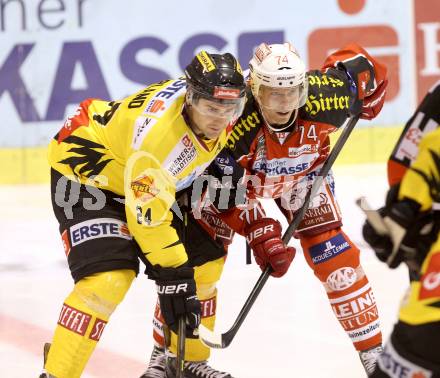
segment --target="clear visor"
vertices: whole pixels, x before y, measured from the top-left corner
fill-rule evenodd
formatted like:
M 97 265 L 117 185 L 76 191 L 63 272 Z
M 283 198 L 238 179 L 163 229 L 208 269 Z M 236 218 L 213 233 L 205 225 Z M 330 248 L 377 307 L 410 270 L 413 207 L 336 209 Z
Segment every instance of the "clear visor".
M 192 106 L 194 110 L 203 115 L 208 117 L 224 119 L 230 121 L 238 118 L 243 111 L 245 100 L 245 96 L 232 99 L 216 98 L 212 96 L 208 96 L 199 92 L 193 88 L 189 87 L 188 92 L 187 103 Z
M 282 88 L 270 87 L 264 85 L 260 85 L 258 91 L 258 98 L 259 102 L 264 108 L 280 112 L 289 112 L 301 107 L 307 102 L 308 82 L 306 79 L 302 84 L 294 87 L 286 87 Z

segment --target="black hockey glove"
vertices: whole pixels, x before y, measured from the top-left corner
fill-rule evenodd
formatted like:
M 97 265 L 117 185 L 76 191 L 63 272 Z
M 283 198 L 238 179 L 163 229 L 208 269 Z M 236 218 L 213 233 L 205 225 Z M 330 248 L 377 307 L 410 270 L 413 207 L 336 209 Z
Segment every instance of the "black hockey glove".
M 158 268 L 156 266 L 152 275 L 156 281 L 156 285 L 159 299 L 160 307 L 164 320 L 171 330 L 177 333 L 178 327 L 178 321 L 181 316 L 185 316 L 186 320 L 188 337 L 194 337 L 194 330 L 199 327 L 201 316 L 201 305 L 196 294 L 196 285 L 194 279 L 194 269 L 189 267 L 167 268 Z
M 382 235 L 372 226 L 368 220 L 366 220 L 363 226 L 362 231 L 363 237 L 365 241 L 369 244 L 374 251 L 378 259 L 383 262 L 387 261 L 388 257 L 391 253 L 393 246 L 389 235 Z M 378 211 L 383 218 L 386 211 L 386 208 L 380 208 Z
M 371 246 L 380 260 L 387 263 L 390 268 L 395 268 L 399 266 L 402 261 L 406 262 L 412 270 L 418 270 L 426 254 L 437 235 L 437 231 L 432 213 L 419 213 L 420 205 L 414 201 L 407 199 L 393 204 L 388 208 L 383 208 L 379 209 L 379 213 L 384 217 L 384 221 L 387 226 L 389 233 L 388 235 L 382 235 L 377 232 L 367 220 L 362 228 L 364 238 Z
M 392 248 L 388 256 L 386 256 L 386 262 L 389 267 L 393 269 L 399 266 L 401 262 L 414 256 L 417 252 L 416 248 L 417 246 L 418 230 L 415 226 L 417 217 L 418 217 L 420 205 L 414 201 L 406 199 L 394 204 L 385 211 L 385 216 L 384 221 L 389 231 L 389 237 L 392 244 Z
M 415 220 L 412 225 L 410 225 L 403 239 L 399 248 L 399 252 L 402 256 L 402 260 L 407 264 L 409 268 L 413 271 L 419 272 L 422 264 L 433 243 L 435 242 L 438 236 L 439 228 L 439 224 L 438 215 L 434 212 L 430 211 L 430 212 L 417 213 Z

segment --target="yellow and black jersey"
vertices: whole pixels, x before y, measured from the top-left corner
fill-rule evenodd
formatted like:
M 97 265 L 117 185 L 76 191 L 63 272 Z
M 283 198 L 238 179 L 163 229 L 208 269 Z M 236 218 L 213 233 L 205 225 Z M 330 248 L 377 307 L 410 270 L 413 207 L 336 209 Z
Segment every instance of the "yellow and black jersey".
M 192 131 L 188 125 L 182 112 L 186 90 L 186 82 L 182 79 L 165 81 L 151 85 L 137 93 L 122 100 L 109 102 L 95 99 L 89 99 L 81 103 L 75 114 L 67 120 L 62 128 L 50 143 L 49 150 L 49 160 L 51 167 L 69 179 L 110 191 L 125 198 L 125 207 L 129 230 L 151 263 L 167 267 L 179 266 L 187 260 L 185 250 L 171 224 L 172 216 L 171 207 L 174 202 L 176 192 L 189 186 L 205 169 L 225 144 L 227 137 L 226 129 L 216 141 L 202 141 Z
M 438 128 L 434 131 L 429 133 L 421 140 L 417 157 L 403 177 L 399 191 L 399 199 L 410 198 L 421 205 L 421 211 L 427 211 L 431 209 L 438 211 L 440 199 L 440 129 Z M 420 280 L 411 281 L 411 288 L 400 309 L 399 319 L 407 324 L 416 325 L 440 322 L 440 235 L 432 246 L 423 263 L 420 274 Z
M 400 182 L 403 176 L 412 163 L 416 159 L 418 152 L 418 146 L 422 137 L 439 127 L 440 123 L 440 81 L 438 81 L 429 91 L 423 99 L 414 113 L 407 122 L 393 150 L 388 162 L 387 167 L 388 179 L 390 186 L 394 185 Z
M 399 320 L 411 325 L 418 325 L 432 323 L 440 323 L 440 238 L 438 238 L 431 248 L 423 263 L 420 274 L 420 280 L 412 281 L 408 293 L 403 300 L 401 306 L 399 314 Z
M 420 141 L 419 150 L 417 157 L 403 178 L 399 190 L 399 199 L 408 198 L 413 200 L 421 205 L 421 211 L 429 210 L 433 208 L 436 210 L 437 203 L 440 202 L 440 129 L 437 129 L 429 133 Z

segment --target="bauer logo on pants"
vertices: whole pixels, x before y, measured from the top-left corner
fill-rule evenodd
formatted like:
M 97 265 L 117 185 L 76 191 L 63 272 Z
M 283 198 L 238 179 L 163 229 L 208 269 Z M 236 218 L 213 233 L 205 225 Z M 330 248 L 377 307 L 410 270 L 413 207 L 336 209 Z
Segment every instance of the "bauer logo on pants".
M 116 219 L 110 218 L 97 218 L 91 220 L 85 221 L 77 224 L 70 227 L 70 233 L 71 245 L 72 247 L 87 241 L 99 238 L 112 237 L 123 238 L 129 240 L 133 239 L 127 227 L 126 223 Z

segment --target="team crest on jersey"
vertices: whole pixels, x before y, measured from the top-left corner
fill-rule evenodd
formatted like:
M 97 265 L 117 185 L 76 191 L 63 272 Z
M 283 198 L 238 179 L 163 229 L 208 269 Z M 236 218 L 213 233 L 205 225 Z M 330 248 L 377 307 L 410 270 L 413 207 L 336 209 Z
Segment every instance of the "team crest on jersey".
M 185 168 L 189 166 L 191 162 L 195 160 L 197 153 L 196 149 L 191 139 L 188 134 L 185 134 L 176 145 L 170 153 L 166 159 L 163 165 L 165 168 L 171 175 L 176 176 L 180 174 Z
M 133 191 L 134 197 L 142 202 L 146 202 L 157 196 L 160 190 L 154 185 L 154 181 L 155 181 L 153 177 L 146 175 L 142 176 L 137 178 L 131 182 L 130 186 L 132 191 Z

